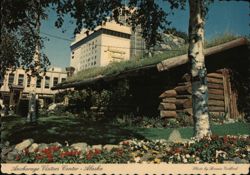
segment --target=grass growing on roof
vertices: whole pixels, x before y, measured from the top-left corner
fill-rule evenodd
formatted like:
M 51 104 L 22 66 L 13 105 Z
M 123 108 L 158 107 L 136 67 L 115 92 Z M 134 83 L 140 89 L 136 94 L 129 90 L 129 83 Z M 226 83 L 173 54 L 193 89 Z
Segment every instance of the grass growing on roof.
M 137 60 L 129 60 L 118 62 L 114 62 L 104 67 L 100 67 L 92 68 L 80 71 L 75 75 L 67 80 L 65 83 L 80 81 L 86 79 L 93 78 L 99 76 L 105 76 L 118 74 L 124 71 L 132 69 L 159 63 L 160 62 L 166 59 L 185 54 L 187 53 L 188 45 L 184 45 L 183 47 L 179 48 L 176 50 L 169 50 L 165 51 L 162 53 L 156 54 L 152 57 L 144 57 L 143 59 Z M 205 48 L 207 48 L 211 47 L 231 41 L 235 39 L 240 38 L 239 37 L 232 34 L 226 33 L 222 35 L 220 35 L 210 40 L 205 42 Z

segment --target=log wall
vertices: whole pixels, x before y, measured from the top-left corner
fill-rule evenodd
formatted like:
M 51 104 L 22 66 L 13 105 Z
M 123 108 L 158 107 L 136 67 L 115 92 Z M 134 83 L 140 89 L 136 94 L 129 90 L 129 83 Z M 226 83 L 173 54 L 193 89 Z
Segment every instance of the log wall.
M 237 107 L 236 100 L 237 98 L 236 93 L 232 92 L 230 85 L 230 75 L 228 69 L 222 69 L 212 73 L 207 74 L 208 86 L 208 108 L 210 113 L 216 116 L 221 115 L 226 115 L 227 118 L 236 118 L 239 114 Z M 191 79 L 187 74 L 182 77 L 182 82 L 178 83 L 177 86 L 172 89 L 169 89 L 162 93 L 159 97 L 161 100 L 161 102 L 158 109 L 160 110 L 160 116 L 163 118 L 173 118 L 177 117 L 178 113 L 184 113 L 192 117 L 192 94 Z

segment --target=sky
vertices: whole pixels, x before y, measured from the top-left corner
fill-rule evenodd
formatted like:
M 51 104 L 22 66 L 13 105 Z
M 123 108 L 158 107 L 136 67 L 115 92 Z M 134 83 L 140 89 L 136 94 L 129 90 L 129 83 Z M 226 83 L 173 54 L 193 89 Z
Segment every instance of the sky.
M 250 2 L 239 2 L 231 1 L 227 2 L 222 2 L 215 0 L 215 3 L 211 4 L 209 10 L 206 20 L 205 31 L 205 37 L 208 41 L 224 33 L 231 33 L 237 35 L 246 36 L 250 35 Z M 44 51 L 47 55 L 51 62 L 51 66 L 60 67 L 64 68 L 70 65 L 70 45 L 74 38 L 73 32 L 75 25 L 70 23 L 70 18 L 66 16 L 63 28 L 59 29 L 54 26 L 54 23 L 56 19 L 56 14 L 52 10 L 48 10 L 49 15 L 47 20 L 42 22 L 41 31 L 41 35 L 46 38 L 44 42 L 45 47 Z M 186 10 L 175 10 L 173 15 L 169 18 L 172 22 L 170 27 L 174 27 L 178 30 L 187 32 L 188 30 L 189 11 L 187 7 Z M 166 4 L 160 3 L 164 6 Z

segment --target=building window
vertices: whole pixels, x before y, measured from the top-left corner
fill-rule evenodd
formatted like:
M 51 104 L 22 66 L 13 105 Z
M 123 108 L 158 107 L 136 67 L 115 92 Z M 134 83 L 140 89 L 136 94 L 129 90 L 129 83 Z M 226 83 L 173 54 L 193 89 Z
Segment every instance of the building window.
M 41 88 L 41 81 L 42 81 L 41 77 L 37 77 L 36 86 L 36 88 Z
M 62 78 L 61 81 L 62 83 L 66 81 L 66 78 Z
M 50 88 L 50 77 L 46 76 L 45 79 L 45 88 Z
M 53 86 L 57 85 L 58 83 L 58 77 L 54 77 L 53 82 Z
M 18 84 L 19 86 L 23 86 L 24 78 L 24 74 L 19 74 L 18 79 Z
M 27 75 L 27 87 L 30 87 L 31 77 L 32 76 Z
M 8 84 L 9 86 L 13 84 L 15 75 L 12 73 L 9 74 Z

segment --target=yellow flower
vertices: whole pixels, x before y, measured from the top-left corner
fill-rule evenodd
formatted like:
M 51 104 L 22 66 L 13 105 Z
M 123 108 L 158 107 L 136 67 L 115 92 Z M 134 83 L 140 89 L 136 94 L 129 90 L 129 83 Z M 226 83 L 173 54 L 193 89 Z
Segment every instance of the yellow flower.
M 144 145 L 143 146 L 143 150 L 144 148 L 147 152 L 148 151 L 148 147 Z
M 161 161 L 161 159 L 157 158 L 155 158 L 154 161 L 154 163 L 160 163 Z
M 154 154 L 159 154 L 159 152 L 154 150 L 151 152 Z
M 134 152 L 131 153 L 132 157 L 136 157 L 137 154 Z

